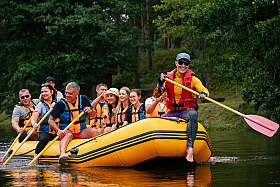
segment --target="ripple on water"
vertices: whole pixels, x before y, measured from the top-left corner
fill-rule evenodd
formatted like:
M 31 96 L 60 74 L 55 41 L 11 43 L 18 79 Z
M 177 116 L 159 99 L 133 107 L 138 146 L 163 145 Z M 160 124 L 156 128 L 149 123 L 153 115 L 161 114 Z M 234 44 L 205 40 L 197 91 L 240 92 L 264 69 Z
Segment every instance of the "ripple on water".
M 224 162 L 228 162 L 232 163 L 238 161 L 239 158 L 237 157 L 210 157 L 209 162 L 211 163 Z

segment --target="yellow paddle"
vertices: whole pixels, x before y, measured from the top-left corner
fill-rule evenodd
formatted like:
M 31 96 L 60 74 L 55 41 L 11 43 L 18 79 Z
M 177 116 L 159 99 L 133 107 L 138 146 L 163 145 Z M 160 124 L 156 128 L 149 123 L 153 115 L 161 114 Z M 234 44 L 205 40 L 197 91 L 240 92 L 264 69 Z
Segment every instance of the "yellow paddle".
M 205 99 L 218 105 L 234 113 L 243 117 L 249 126 L 253 128 L 255 130 L 269 137 L 272 137 L 277 131 L 279 127 L 280 126 L 276 123 L 261 116 L 253 115 L 245 115 L 237 111 L 218 102 L 210 98 L 206 97 L 205 98 Z M 181 87 L 182 88 L 196 95 L 199 95 L 199 93 L 178 83 L 167 78 L 165 78 L 166 81 L 171 82 L 171 83 Z
M 13 156 L 19 149 L 27 140 L 33 133 L 36 129 L 34 127 L 29 134 L 27 136 L 21 143 L 17 148 L 10 156 L 3 164 L 3 165 L 7 165 L 6 164 Z M 39 122 L 38 125 L 39 126 L 43 121 L 50 113 L 52 110 L 52 108 L 50 108 L 50 109 Z
M 29 165 L 33 164 L 49 147 L 60 137 L 58 136 L 56 136 L 41 152 L 27 165 Z M 74 123 L 84 114 L 84 111 L 82 112 L 68 125 L 63 131 L 63 133 Z
M 18 136 L 17 136 L 8 150 L 5 154 L 0 160 L 0 162 L 3 162 L 10 151 L 13 147 L 14 145 L 17 141 L 21 135 L 21 133 L 19 133 Z M 27 122 L 25 126 L 22 128 L 25 129 L 27 127 L 33 117 L 34 113 L 33 114 Z

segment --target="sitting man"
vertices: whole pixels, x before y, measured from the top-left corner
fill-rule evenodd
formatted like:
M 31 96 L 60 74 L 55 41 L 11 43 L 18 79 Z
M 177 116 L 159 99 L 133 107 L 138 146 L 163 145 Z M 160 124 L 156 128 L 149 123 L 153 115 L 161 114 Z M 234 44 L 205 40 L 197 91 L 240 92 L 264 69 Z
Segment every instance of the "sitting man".
M 67 147 L 71 140 L 74 139 L 90 138 L 99 135 L 97 129 L 91 127 L 87 128 L 86 121 L 86 116 L 85 114 L 78 120 L 68 129 L 63 133 L 63 130 L 83 111 L 91 117 L 95 117 L 96 111 L 92 109 L 89 99 L 84 95 L 79 95 L 80 87 L 76 82 L 70 82 L 66 87 L 65 93 L 65 97 L 58 102 L 57 102 L 52 111 L 48 122 L 51 127 L 55 130 L 61 141 L 60 144 L 60 152 L 61 154 L 59 158 L 59 163 L 63 165 L 68 159 L 68 155 L 66 152 Z M 58 117 L 60 119 L 60 123 L 58 128 L 55 121 Z
M 187 151 L 186 160 L 190 162 L 194 162 L 193 153 L 193 147 L 198 127 L 198 121 L 197 123 L 198 115 L 197 110 L 198 108 L 196 100 L 196 96 L 190 92 L 183 89 L 179 86 L 173 84 L 169 82 L 166 82 L 165 87 L 166 85 L 167 95 L 165 98 L 165 103 L 167 107 L 170 111 L 162 117 L 175 117 L 182 118 L 188 121 L 187 128 Z M 195 73 L 189 69 L 191 60 L 189 54 L 183 53 L 179 53 L 176 58 L 175 63 L 176 67 L 173 71 L 167 72 L 167 77 L 176 82 L 182 85 L 191 89 L 199 92 L 199 98 L 203 98 L 210 95 L 208 89 L 204 87 L 201 81 L 197 78 Z M 163 72 L 159 77 L 159 81 L 157 87 L 154 92 L 154 96 L 157 98 L 161 96 L 162 92 L 162 87 L 165 81 Z
M 22 134 L 19 138 L 19 142 L 21 142 L 25 139 L 27 135 L 32 129 L 33 128 L 31 122 L 29 123 L 25 129 L 24 128 L 24 127 L 30 118 L 33 114 L 35 107 L 36 109 L 37 103 L 40 101 L 37 99 L 31 100 L 31 95 L 28 89 L 23 89 L 19 91 L 19 97 L 20 101 L 14 108 L 12 116 L 12 126 L 17 132 Z M 37 132 L 32 132 L 34 133 L 30 136 L 29 140 L 37 140 Z
M 98 129 L 100 128 L 100 125 L 104 119 L 104 108 L 106 103 L 107 105 L 107 101 L 104 98 L 104 93 L 107 91 L 108 87 L 106 84 L 102 83 L 101 83 L 96 86 L 96 88 L 97 98 L 91 103 L 92 107 L 97 111 L 96 116 L 94 118 L 90 118 L 89 120 L 90 126 L 95 128 Z

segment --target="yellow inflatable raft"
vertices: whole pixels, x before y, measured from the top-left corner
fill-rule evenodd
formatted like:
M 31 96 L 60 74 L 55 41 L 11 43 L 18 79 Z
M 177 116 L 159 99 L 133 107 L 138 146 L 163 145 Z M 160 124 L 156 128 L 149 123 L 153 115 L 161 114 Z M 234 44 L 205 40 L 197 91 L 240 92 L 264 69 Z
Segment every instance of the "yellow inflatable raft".
M 164 158 L 164 164 L 168 160 L 176 160 L 180 159 L 185 160 L 187 144 L 186 135 L 187 137 L 186 130 L 187 122 L 180 120 L 175 120 L 164 118 L 146 118 L 111 132 L 88 139 L 75 139 L 70 142 L 67 148 L 67 153 L 69 154 L 69 158 L 67 164 L 74 167 L 105 166 L 130 166 L 139 165 L 148 161 L 151 160 Z M 199 123 L 196 139 L 194 143 L 194 158 L 196 162 L 207 162 L 211 155 L 211 144 L 207 133 L 203 126 Z M 17 152 L 12 159 L 33 159 L 34 151 L 38 141 L 27 141 Z M 58 164 L 58 159 L 60 154 L 59 147 L 60 141 L 56 141 L 40 158 L 40 161 L 45 161 L 54 164 Z M 15 150 L 19 144 L 18 141 L 14 146 L 13 150 Z

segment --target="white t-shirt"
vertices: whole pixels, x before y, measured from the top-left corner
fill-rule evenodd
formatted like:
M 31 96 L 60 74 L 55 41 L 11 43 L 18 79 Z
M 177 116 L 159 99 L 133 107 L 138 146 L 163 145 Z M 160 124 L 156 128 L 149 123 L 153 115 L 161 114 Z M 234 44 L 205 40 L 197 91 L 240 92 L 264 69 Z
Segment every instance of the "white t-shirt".
M 153 102 L 152 98 L 147 98 L 145 102 L 145 107 L 148 103 L 149 104 L 151 105 Z M 160 113 L 162 111 L 165 106 L 162 102 L 159 102 L 160 108 Z

